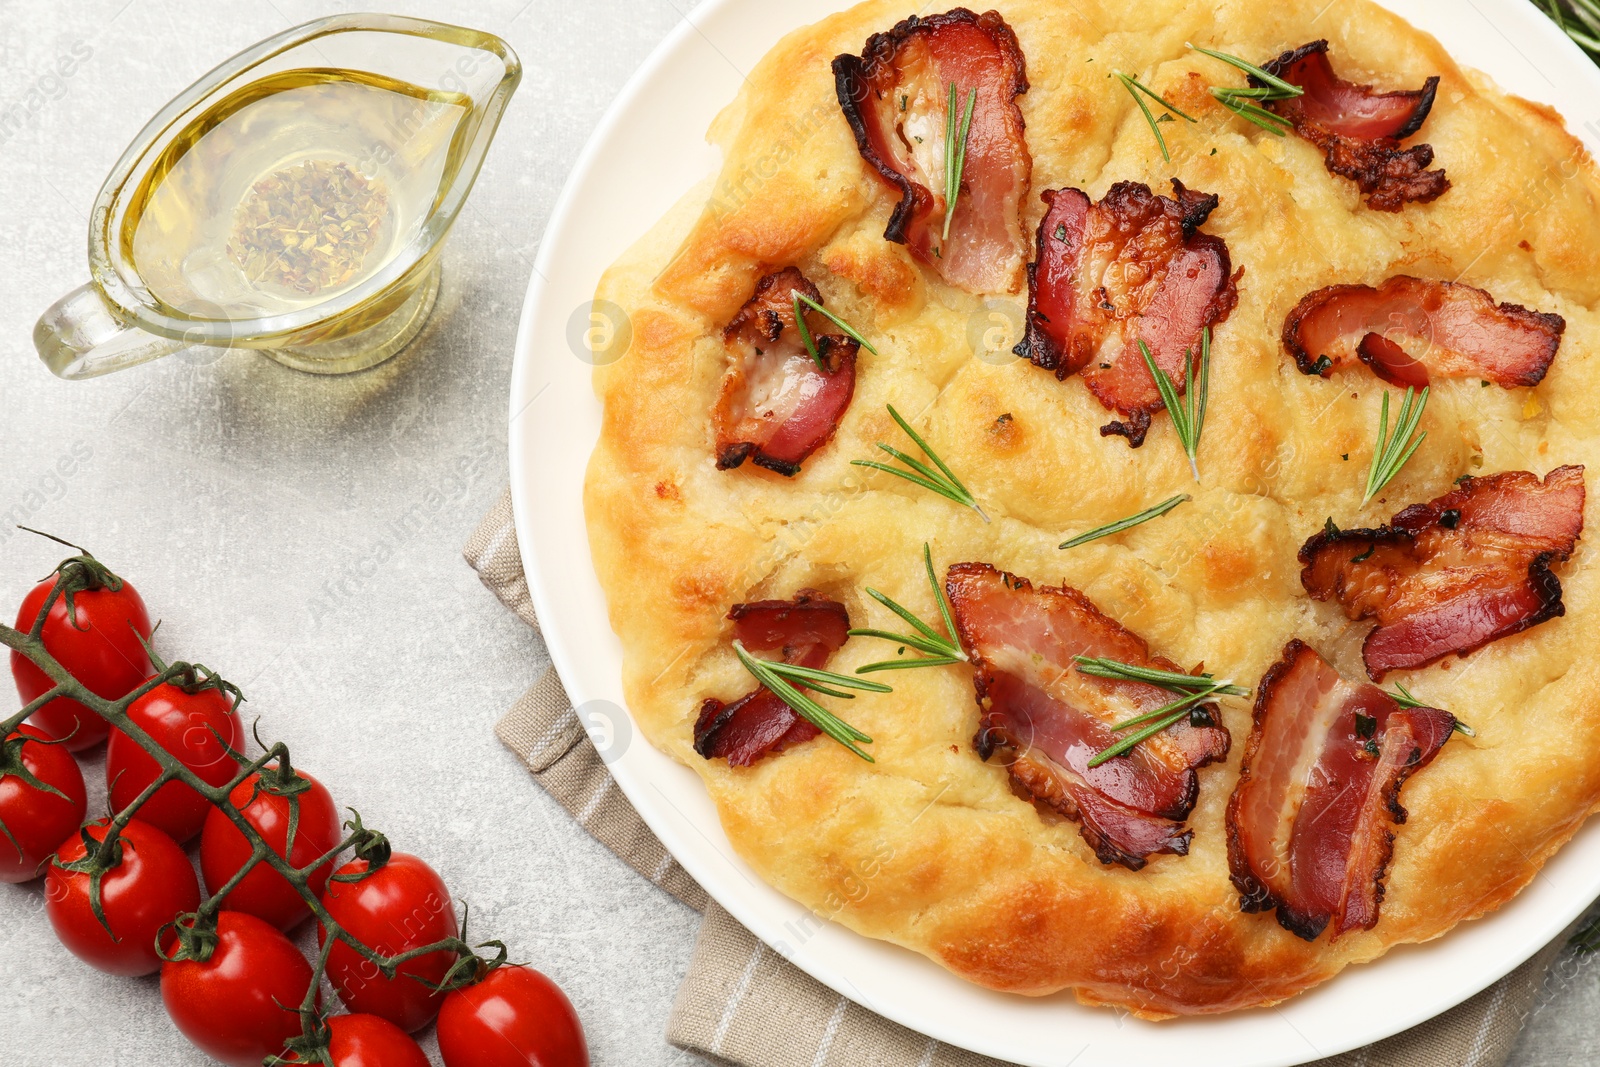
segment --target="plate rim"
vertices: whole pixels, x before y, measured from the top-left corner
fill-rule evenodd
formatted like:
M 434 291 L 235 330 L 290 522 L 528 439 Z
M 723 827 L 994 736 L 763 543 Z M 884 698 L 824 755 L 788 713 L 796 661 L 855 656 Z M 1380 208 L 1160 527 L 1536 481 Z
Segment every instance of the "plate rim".
M 515 343 L 510 393 L 508 437 L 513 516 L 530 595 L 554 667 L 576 706 L 607 699 L 589 687 L 582 655 L 566 638 L 563 606 L 552 587 L 550 567 L 571 569 L 579 560 L 551 561 L 539 551 L 547 521 L 535 506 L 534 475 L 530 462 L 534 420 L 521 418 L 553 382 L 534 388 L 539 356 L 535 338 L 549 321 L 545 301 L 567 231 L 577 224 L 573 210 L 600 156 L 656 77 L 697 34 L 710 43 L 700 25 L 764 0 L 708 0 L 686 13 L 626 82 L 604 113 L 569 172 L 547 222 L 524 300 Z M 826 967 L 816 953 L 785 949 L 780 932 L 751 897 L 778 891 L 763 882 L 747 895 L 692 844 L 691 831 L 717 846 L 680 811 L 681 827 L 670 816 L 671 800 L 632 764 L 625 748 L 607 765 L 619 788 L 672 855 L 709 895 L 768 946 L 834 992 L 918 1033 L 959 1048 L 1003 1059 L 1017 1054 L 991 1042 L 988 1034 L 958 1031 L 931 1012 L 920 1016 L 864 995 L 849 978 Z M 1429 949 L 1516 913 L 1530 936 L 1472 976 L 1433 996 L 1424 1007 L 1393 1011 L 1379 1025 L 1352 1029 L 1325 1045 L 1311 1045 L 1297 1053 L 1238 1051 L 1229 1060 L 1238 1067 L 1289 1067 L 1354 1049 L 1407 1030 L 1460 1004 L 1509 975 L 1576 920 L 1600 891 L 1600 871 L 1588 880 L 1588 895 L 1561 889 L 1571 907 L 1552 909 L 1542 923 L 1529 923 L 1516 906 L 1534 896 L 1539 877 L 1494 912 L 1455 927 L 1429 945 L 1398 945 L 1378 959 L 1344 969 L 1333 979 L 1284 1003 L 1297 1005 L 1343 981 L 1343 989 L 1396 957 Z M 1541 12 L 1526 0 L 1468 0 L 1469 5 L 1533 66 L 1500 25 L 1506 19 L 1562 56 L 1553 66 L 1581 65 L 1600 99 L 1600 70 Z M 787 0 L 764 9 L 782 8 L 784 34 L 828 12 L 854 7 L 854 0 Z M 1600 825 L 1590 819 L 1540 869 L 1541 876 L 1581 854 L 1600 859 Z M 1277 1007 L 1151 1023 L 1129 1018 L 1135 1027 L 1157 1027 L 1169 1032 L 1284 1013 Z M 836 932 L 874 948 L 904 953 L 946 975 L 933 961 L 827 922 L 823 934 Z M 1374 0 L 1415 23 L 1407 9 L 1448 6 L 1449 0 Z M 644 743 L 643 747 L 700 786 L 698 777 Z M 1555 102 L 1573 136 L 1581 137 L 1569 108 Z M 597 414 L 599 409 L 585 368 L 583 396 Z M 585 470 L 594 438 L 586 436 L 580 453 Z M 1068 999 L 1064 1007 L 1100 1014 L 1108 1009 L 1083 1007 Z M 1590 121 L 1584 128 L 1600 139 L 1600 122 Z M 583 556 L 593 577 L 585 530 Z M 993 993 L 1013 1003 L 1029 999 Z M 648 795 L 652 786 L 667 807 Z M 625 712 L 618 727 L 632 728 Z M 790 8 L 805 13 L 790 21 Z M 581 488 L 577 513 L 583 522 Z M 709 830 L 721 838 L 720 824 Z M 1069 1061 L 1052 1058 L 1051 1067 Z

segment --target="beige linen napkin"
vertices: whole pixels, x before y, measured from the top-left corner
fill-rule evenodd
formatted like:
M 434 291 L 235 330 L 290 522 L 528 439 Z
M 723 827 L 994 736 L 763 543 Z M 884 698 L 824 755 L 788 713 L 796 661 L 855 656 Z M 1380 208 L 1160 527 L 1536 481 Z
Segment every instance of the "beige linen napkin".
M 667 1038 L 675 1046 L 729 1067 L 1003 1067 L 1001 1062 L 937 1042 L 871 1013 L 809 977 L 735 921 L 680 867 L 620 792 L 582 725 L 553 669 L 548 670 L 495 727 L 498 738 L 521 758 L 535 778 L 587 830 L 643 876 L 705 916 L 690 966 L 669 1018 Z M 1312 1067 L 1503 1067 L 1544 974 L 1566 940 L 1563 936 L 1495 985 L 1448 1012 L 1384 1042 L 1319 1061 Z M 516 541 L 509 489 L 503 494 L 468 541 L 464 554 L 486 585 L 527 624 L 537 627 Z

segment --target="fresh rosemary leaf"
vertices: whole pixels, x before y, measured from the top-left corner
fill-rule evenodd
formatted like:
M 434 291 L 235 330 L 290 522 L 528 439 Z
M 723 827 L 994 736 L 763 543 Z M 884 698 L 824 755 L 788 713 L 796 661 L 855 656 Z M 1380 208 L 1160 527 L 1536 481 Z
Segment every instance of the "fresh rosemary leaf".
M 1297 97 L 1304 94 L 1304 90 L 1236 56 L 1226 53 L 1188 44 L 1189 48 L 1226 63 L 1262 81 L 1268 88 L 1276 91 L 1279 99 Z
M 868 763 L 876 761 L 859 747 L 857 743 L 871 743 L 872 739 L 833 714 L 787 682 L 772 669 L 775 664 L 752 657 L 737 638 L 733 643 L 734 650 L 742 665 L 765 687 L 776 695 L 795 712 Z
M 769 669 L 787 679 L 803 683 L 809 688 L 817 688 L 810 683 L 823 684 L 872 692 L 885 693 L 893 692 L 892 688 L 885 684 L 861 680 L 849 675 L 777 661 L 767 662 Z
M 952 81 L 949 86 L 949 95 L 946 116 L 945 163 L 945 199 L 946 207 L 941 240 L 947 241 L 963 175 L 967 145 L 976 96 L 976 88 L 969 90 L 964 114 L 958 129 L 956 116 L 959 100 L 956 84 Z
M 1088 762 L 1087 767 L 1092 769 L 1135 748 L 1139 744 L 1174 725 L 1188 714 L 1187 709 L 1181 709 L 1162 719 L 1152 723 L 1134 734 L 1122 739 L 1093 756 Z
M 1189 460 L 1194 480 L 1199 481 L 1197 453 L 1204 424 L 1208 400 L 1211 332 L 1207 326 L 1202 333 L 1202 347 L 1198 388 L 1194 376 L 1194 361 L 1190 352 L 1185 352 L 1185 390 L 1181 401 L 1170 377 L 1157 366 L 1147 344 L 1140 338 L 1139 343 L 1140 350 L 1170 416 L 1174 430 Z
M 1080 673 L 1111 679 L 1142 682 L 1177 692 L 1190 692 L 1196 690 L 1207 690 L 1230 696 L 1246 696 L 1250 690 L 1229 682 L 1217 680 L 1208 673 L 1193 675 L 1130 664 L 1108 658 L 1077 656 L 1074 660 Z
M 1236 115 L 1277 136 L 1286 136 L 1286 130 L 1292 126 L 1292 122 L 1284 117 L 1237 96 L 1238 91 L 1214 88 L 1210 91 L 1215 98 Z
M 1395 691 L 1388 693 L 1401 708 L 1431 708 L 1435 706 L 1416 699 L 1403 684 L 1396 683 Z M 1454 729 L 1469 737 L 1476 737 L 1475 730 L 1457 718 Z
M 990 520 L 973 495 L 948 466 L 926 442 L 891 405 L 887 405 L 888 412 L 900 428 L 911 438 L 939 470 L 935 470 L 892 447 L 878 442 L 877 447 L 912 468 L 908 470 L 871 460 L 852 460 L 851 464 L 883 471 L 919 485 L 962 505 L 972 508 L 987 524 Z
M 1147 95 L 1169 111 L 1178 115 L 1192 123 L 1198 120 L 1184 112 L 1136 79 L 1119 71 L 1114 71 L 1114 76 L 1118 78 L 1142 112 L 1154 135 L 1160 148 L 1164 161 L 1170 162 L 1171 158 L 1166 142 L 1159 128 L 1158 121 L 1140 94 Z M 1163 120 L 1171 121 L 1171 115 L 1166 115 Z
M 1367 481 L 1363 504 L 1367 503 L 1391 481 L 1427 436 L 1425 432 L 1413 437 L 1422 416 L 1429 394 L 1429 387 L 1425 386 L 1420 395 L 1415 394 L 1414 388 L 1408 386 L 1395 424 L 1393 436 L 1389 434 L 1389 393 L 1385 390 L 1381 403 L 1379 432 Z
M 1213 688 L 1198 691 L 1181 697 L 1177 700 L 1135 717 L 1113 725 L 1111 730 L 1118 732 L 1147 723 L 1156 719 L 1169 718 L 1174 711 L 1185 709 L 1209 699 L 1217 694 L 1217 689 Z
M 817 302 L 797 291 L 794 293 L 796 299 L 825 317 L 849 337 L 854 340 L 863 348 L 875 355 L 879 354 L 875 347 L 852 326 Z M 802 325 L 802 338 L 808 337 L 808 333 Z M 800 313 L 798 306 L 796 312 L 798 320 Z
M 802 342 L 819 370 L 825 370 L 823 360 L 805 321 L 801 295 L 797 290 L 794 294 L 794 311 L 797 328 Z
M 882 661 L 857 668 L 857 674 L 877 671 L 952 664 L 968 658 L 955 639 L 955 625 L 932 563 L 930 546 L 925 541 L 923 554 L 926 574 L 947 632 L 942 634 L 923 621 L 914 613 L 880 591 L 869 587 L 866 592 L 913 627 L 917 634 L 901 634 L 875 629 L 850 629 L 848 635 L 880 638 L 926 654 L 919 658 Z
M 1173 509 L 1178 505 L 1191 499 L 1190 494 L 1179 494 L 1136 514 L 1090 530 L 1058 545 L 1059 549 L 1069 549 L 1109 535 L 1121 532 L 1160 516 Z

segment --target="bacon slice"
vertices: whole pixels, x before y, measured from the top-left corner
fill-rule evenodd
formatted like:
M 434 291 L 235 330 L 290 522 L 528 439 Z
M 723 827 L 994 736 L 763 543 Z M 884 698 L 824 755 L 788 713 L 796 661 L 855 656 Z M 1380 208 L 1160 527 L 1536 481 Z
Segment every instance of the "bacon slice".
M 1399 142 L 1417 132 L 1433 106 L 1439 78 L 1430 76 L 1419 91 L 1375 92 L 1371 86 L 1345 82 L 1334 73 L 1328 57 L 1328 41 L 1318 40 L 1286 52 L 1263 66 L 1268 72 L 1306 91 L 1299 97 L 1268 102 L 1263 105 L 1292 122 L 1296 133 L 1325 151 L 1325 166 L 1331 172 L 1355 181 L 1373 210 L 1399 212 L 1407 202 L 1430 202 L 1450 188 L 1444 170 L 1426 170 L 1433 160 L 1433 149 L 1425 143 L 1402 150 Z M 1264 83 L 1253 77 L 1250 84 L 1260 88 Z
M 1352 620 L 1375 618 L 1379 624 L 1365 639 L 1362 653 L 1369 676 L 1379 682 L 1388 671 L 1423 667 L 1453 652 L 1463 656 L 1493 641 L 1564 614 L 1560 581 L 1550 570 L 1551 561 L 1567 561 L 1582 530 L 1586 492 L 1583 466 L 1562 466 L 1544 478 L 1521 470 L 1462 480 L 1460 488 L 1433 501 L 1408 506 L 1380 529 L 1326 530 L 1310 538 L 1299 552 L 1304 588 L 1317 600 L 1337 599 Z
M 1282 658 L 1262 678 L 1255 703 L 1253 727 L 1227 816 L 1231 877 L 1246 913 L 1276 909 L 1279 924 L 1299 937 L 1314 941 L 1331 922 L 1333 939 L 1352 929 L 1371 929 L 1377 924 L 1394 837 L 1389 825 L 1403 823 L 1408 815 L 1397 799 L 1406 778 L 1431 762 L 1456 725 L 1451 713 L 1432 708 L 1402 708 L 1378 686 L 1344 680 L 1318 653 L 1297 639 L 1287 643 Z
M 773 600 L 735 604 L 726 617 L 734 622 L 735 635 L 749 651 L 781 651 L 784 662 L 820 669 L 848 638 L 849 618 L 844 606 L 811 590 L 803 590 L 792 600 Z M 730 766 L 748 766 L 767 755 L 818 736 L 820 731 L 764 686 L 758 687 L 729 705 L 712 697 L 703 701 L 694 730 L 694 748 L 704 759 L 726 758 Z
M 1125 435 L 1133 448 L 1142 444 L 1153 413 L 1164 406 L 1137 343 L 1143 339 L 1157 365 L 1183 390 L 1186 352 L 1198 361 L 1202 330 L 1226 319 L 1237 299 L 1237 282 L 1244 269 L 1232 274 L 1228 248 L 1220 238 L 1197 232 L 1218 204 L 1218 197 L 1188 190 L 1173 178 L 1174 198 L 1158 196 L 1142 183 L 1119 182 L 1097 204 L 1073 187 L 1042 193 L 1048 208 L 1036 234 L 1036 261 L 1029 267 L 1029 305 L 1026 333 L 1016 352 L 1062 379 L 1081 371 L 1086 385 L 1104 407 L 1128 417 L 1101 428 L 1102 435 Z
M 820 334 L 816 323 L 824 320 L 808 311 L 806 323 L 824 365 L 820 369 L 799 336 L 794 313 L 794 292 L 799 292 L 821 304 L 821 294 L 797 268 L 790 267 L 762 278 L 753 294 L 723 330 L 731 359 L 713 415 L 718 469 L 735 469 L 749 457 L 757 465 L 789 477 L 799 472 L 802 461 L 832 436 L 853 397 L 857 341 L 840 335 Z
M 1024 56 L 1010 27 L 996 11 L 980 15 L 960 7 L 928 18 L 911 16 L 887 32 L 870 36 L 860 56 L 840 55 L 833 61 L 837 98 L 863 158 L 901 195 L 885 232 L 885 239 L 904 244 L 947 283 L 975 293 L 1017 290 L 1027 250 L 1019 214 L 1031 175 L 1031 159 L 1024 136 L 1024 121 L 1014 99 L 1028 90 Z M 950 84 L 958 87 L 958 130 L 970 90 L 976 90 L 959 193 L 947 240 L 944 236 L 946 124 Z
M 1302 373 L 1326 376 L 1359 358 L 1382 380 L 1400 386 L 1427 386 L 1432 376 L 1489 380 L 1508 388 L 1538 385 L 1556 355 L 1566 324 L 1560 315 L 1530 310 L 1514 303 L 1497 304 L 1489 293 L 1465 284 L 1396 275 L 1376 287 L 1361 285 L 1332 285 L 1305 295 L 1285 319 L 1282 340 Z
M 1110 725 L 1171 703 L 1175 695 L 1152 685 L 1097 678 L 1077 671 L 1074 656 L 1098 656 L 1165 670 L 1180 670 L 1173 662 L 1151 654 L 1145 641 L 1100 612 L 1088 598 L 1071 587 L 1033 589 L 1030 583 L 982 563 L 960 563 L 949 568 L 946 585 L 961 642 L 976 668 L 975 687 L 983 718 L 973 746 L 984 760 L 1003 749 L 1014 788 L 1039 806 L 1076 821 L 1101 862 L 1140 870 L 1152 853 L 1186 854 L 1192 833 L 1182 827 L 1198 796 L 1197 768 L 1225 757 L 1231 740 L 1214 704 L 1197 705 L 1191 716 L 1122 756 L 1089 769 L 1090 758 L 1120 738 Z

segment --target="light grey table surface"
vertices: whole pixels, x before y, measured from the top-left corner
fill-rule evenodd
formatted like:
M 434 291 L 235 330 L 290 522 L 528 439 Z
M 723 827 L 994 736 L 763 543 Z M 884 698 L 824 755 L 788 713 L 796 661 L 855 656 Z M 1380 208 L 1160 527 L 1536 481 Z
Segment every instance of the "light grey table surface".
M 0 0 L 0 112 L 22 120 L 0 128 L 0 515 L 76 539 L 135 582 L 162 624 L 158 648 L 170 657 L 203 661 L 242 685 L 267 737 L 288 740 L 301 765 L 405 849 L 425 856 L 473 911 L 473 927 L 558 979 L 578 1005 L 598 1067 L 701 1064 L 664 1044 L 666 1016 L 688 961 L 698 917 L 643 881 L 575 826 L 492 738 L 492 723 L 548 662 L 539 638 L 499 606 L 460 559 L 460 546 L 506 481 L 506 399 L 516 322 L 539 240 L 563 181 L 589 133 L 628 76 L 693 5 L 689 0 L 388 0 L 385 9 L 482 28 L 506 36 L 522 57 L 526 74 L 447 252 L 442 301 L 421 340 L 380 370 L 342 379 L 310 379 L 244 352 L 210 362 L 181 356 L 89 383 L 55 381 L 33 355 L 33 320 L 54 298 L 85 280 L 86 213 L 104 174 L 139 128 L 165 101 L 227 55 L 292 24 L 359 5 L 291 0 Z M 113 979 L 79 964 L 54 941 L 34 886 L 0 886 L 0 1062 L 8 1066 L 205 1064 L 165 1018 L 155 979 Z M 1600 969 L 1569 955 L 1551 976 L 1513 1062 L 1520 1067 L 1600 1062 Z M 12 604 L 64 554 L 55 544 L 0 528 L 0 605 Z M 58 55 L 91 52 L 69 78 L 53 74 Z M 93 804 L 103 796 L 99 758 L 89 764 Z M 57 462 L 75 453 L 89 457 L 63 477 Z

